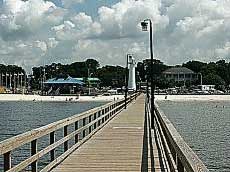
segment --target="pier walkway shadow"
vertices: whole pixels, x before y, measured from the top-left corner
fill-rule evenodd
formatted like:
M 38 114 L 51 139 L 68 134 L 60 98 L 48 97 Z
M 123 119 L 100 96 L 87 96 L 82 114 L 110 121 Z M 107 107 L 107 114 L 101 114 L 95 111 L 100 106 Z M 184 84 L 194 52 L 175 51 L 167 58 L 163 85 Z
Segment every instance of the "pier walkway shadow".
M 144 172 L 167 172 L 168 170 L 166 164 L 166 159 L 163 154 L 163 148 L 161 144 L 159 136 L 157 130 L 156 125 L 155 123 L 154 129 L 151 129 L 150 122 L 151 116 L 150 112 L 150 108 L 148 104 L 146 99 L 145 108 L 145 113 L 144 128 L 143 141 L 142 158 L 141 171 Z

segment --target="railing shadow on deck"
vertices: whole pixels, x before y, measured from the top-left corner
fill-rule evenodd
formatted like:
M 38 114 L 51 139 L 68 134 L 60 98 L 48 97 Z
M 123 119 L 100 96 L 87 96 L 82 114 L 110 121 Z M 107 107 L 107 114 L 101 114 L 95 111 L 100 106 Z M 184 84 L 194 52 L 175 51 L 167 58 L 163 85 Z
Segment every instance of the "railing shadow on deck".
M 151 124 L 150 119 L 151 121 L 150 106 L 149 101 L 147 96 L 146 95 L 145 102 L 145 115 L 144 126 L 143 145 L 142 158 L 142 162 L 141 171 L 144 172 L 151 170 L 151 172 L 155 172 L 156 167 L 155 167 L 153 149 L 153 139 L 156 144 L 159 157 L 156 158 L 159 158 L 160 167 L 157 168 L 160 168 L 162 172 L 166 171 L 165 170 L 161 153 L 161 149 L 159 143 L 159 141 L 156 136 L 156 130 L 152 130 L 151 128 Z M 150 164 L 148 164 L 148 156 L 150 156 Z M 153 132 L 155 133 L 152 133 Z
M 173 125 L 168 119 L 164 113 L 160 110 L 159 106 L 155 103 L 154 123 L 154 127 L 153 132 L 155 133 L 156 143 L 159 145 L 158 150 L 162 150 L 161 155 L 165 157 L 162 159 L 162 164 L 160 165 L 163 165 L 163 161 L 164 160 L 168 161 L 164 163 L 166 166 L 167 171 L 172 172 L 210 172 L 207 168 L 199 158 L 193 151 L 186 143 L 177 131 Z M 150 105 L 147 106 L 151 109 Z M 149 104 L 148 102 L 146 103 Z
M 145 112 L 144 116 L 145 114 L 144 121 L 144 130 L 143 139 L 142 154 L 141 170 L 141 172 L 145 172 L 148 171 L 148 149 L 149 151 L 148 144 L 148 110 L 147 108 L 149 107 L 147 107 L 145 102 Z M 146 100 L 145 101 L 146 103 Z
M 49 171 L 66 158 L 70 154 L 79 147 L 91 137 L 106 124 L 110 120 L 117 114 L 125 107 L 125 99 L 121 99 L 107 104 L 73 116 L 50 124 L 30 131 L 8 139 L 0 142 L 0 153 L 3 157 L 4 163 L 4 171 L 11 172 L 16 172 L 21 171 L 29 167 L 31 169 L 26 169 L 34 172 L 38 172 L 38 160 L 47 155 L 49 155 L 49 161 L 48 165 L 41 169 L 40 172 L 45 172 Z M 19 148 L 28 143 L 30 144 L 30 156 L 26 159 L 12 167 L 11 161 L 12 159 L 12 153 L 15 149 Z M 48 136 L 48 141 L 49 145 L 39 151 L 38 147 L 38 143 L 43 136 Z M 55 133 L 59 130 L 63 130 L 63 136 L 58 140 L 55 139 Z M 129 96 L 126 103 L 129 103 L 137 97 L 140 93 L 136 93 Z M 60 156 L 56 157 L 56 149 L 61 147 L 59 146 L 63 147 L 64 152 Z M 74 143 L 71 148 L 69 142 L 72 140 Z M 73 131 L 69 132 L 70 126 L 73 126 Z

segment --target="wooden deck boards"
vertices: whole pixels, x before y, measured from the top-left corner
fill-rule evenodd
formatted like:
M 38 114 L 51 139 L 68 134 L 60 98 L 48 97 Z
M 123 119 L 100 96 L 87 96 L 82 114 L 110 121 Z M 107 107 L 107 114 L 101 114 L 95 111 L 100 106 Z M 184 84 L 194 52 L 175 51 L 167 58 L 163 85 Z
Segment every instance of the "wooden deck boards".
M 153 163 L 150 151 L 149 141 L 147 141 L 147 150 L 144 149 L 144 145 L 146 145 L 143 138 L 145 129 L 144 125 L 148 124 L 145 121 L 145 117 L 144 96 L 140 96 L 137 100 L 130 104 L 128 108 L 124 110 L 113 119 L 103 128 L 99 131 L 89 140 L 76 150 L 61 163 L 51 171 L 56 172 L 74 172 L 78 171 L 82 172 L 86 171 L 111 172 L 116 171 L 123 172 L 148 171 L 164 171 L 160 166 L 157 148 L 153 142 L 153 149 L 154 163 Z M 145 133 L 145 137 L 149 138 L 148 137 L 149 132 Z M 154 164 L 154 168 L 150 165 Z

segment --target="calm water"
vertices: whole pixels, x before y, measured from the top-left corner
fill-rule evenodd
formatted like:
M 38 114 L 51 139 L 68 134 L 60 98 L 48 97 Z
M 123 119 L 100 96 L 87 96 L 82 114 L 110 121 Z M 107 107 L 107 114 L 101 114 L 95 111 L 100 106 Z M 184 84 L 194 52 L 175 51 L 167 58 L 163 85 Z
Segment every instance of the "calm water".
M 0 141 L 11 137 L 29 130 L 43 126 L 50 123 L 79 113 L 101 105 L 106 104 L 101 102 L 91 102 L 85 103 L 55 102 L 50 103 L 46 102 L 0 102 Z M 25 159 L 29 156 L 30 152 L 30 144 L 26 144 L 13 152 L 12 153 L 14 157 L 12 161 L 13 165 L 17 164 Z M 46 135 L 45 137 L 38 140 L 38 149 L 40 150 L 45 147 L 49 145 L 49 139 Z M 43 167 L 49 162 L 49 158 L 48 154 L 39 161 L 39 166 Z M 59 140 L 63 135 L 63 130 L 56 131 L 56 139 Z M 63 144 L 59 149 L 58 147 L 56 154 L 59 155 L 63 152 Z M 2 156 L 0 156 L 0 172 L 3 169 Z M 70 131 L 74 129 L 72 124 L 68 129 Z M 73 145 L 73 140 L 69 143 Z
M 163 110 L 170 120 L 174 125 L 178 131 L 189 145 L 196 153 L 206 165 L 211 172 L 230 172 L 230 101 L 220 102 L 201 102 L 197 101 L 189 102 L 174 102 L 169 101 L 165 102 L 158 102 L 159 106 Z

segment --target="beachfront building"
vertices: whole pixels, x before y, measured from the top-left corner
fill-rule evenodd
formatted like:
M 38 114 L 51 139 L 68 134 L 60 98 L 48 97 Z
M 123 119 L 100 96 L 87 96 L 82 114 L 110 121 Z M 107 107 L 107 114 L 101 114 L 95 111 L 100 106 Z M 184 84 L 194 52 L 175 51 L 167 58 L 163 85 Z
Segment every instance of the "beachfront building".
M 215 85 L 198 85 L 198 88 L 203 91 L 214 91 L 215 89 Z
M 44 81 L 46 95 L 53 95 L 70 94 L 79 94 L 81 91 L 84 84 L 85 83 L 75 78 L 69 76 L 66 78 L 56 78 L 48 79 L 45 83 Z
M 101 86 L 100 85 L 101 82 L 99 78 L 88 77 L 90 78 L 74 78 L 85 83 L 83 88 L 82 93 L 85 95 L 98 95 L 99 90 L 97 89 Z
M 190 83 L 198 80 L 198 75 L 200 75 L 191 70 L 185 67 L 173 67 L 168 69 L 164 71 L 162 72 L 164 73 L 162 73 L 165 78 L 169 81 L 182 82 L 190 82 Z
M 87 78 L 74 78 L 76 79 L 87 84 L 87 85 L 91 85 L 89 86 L 91 87 L 99 88 L 99 86 L 101 82 L 99 78 L 91 77 Z

